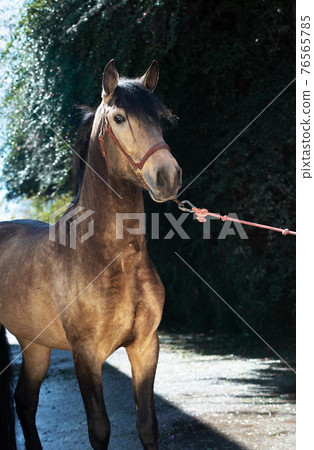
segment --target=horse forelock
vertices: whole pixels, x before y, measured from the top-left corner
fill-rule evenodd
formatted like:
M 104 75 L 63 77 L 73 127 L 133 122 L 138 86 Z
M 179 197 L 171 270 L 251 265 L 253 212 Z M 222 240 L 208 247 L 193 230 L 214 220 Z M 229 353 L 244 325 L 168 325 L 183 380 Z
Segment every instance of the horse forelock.
M 138 118 L 139 120 L 149 124 L 159 124 L 162 117 L 168 121 L 172 122 L 175 118 L 171 112 L 153 93 L 143 86 L 139 81 L 121 77 L 112 97 L 108 103 L 109 106 L 115 106 L 118 108 L 123 108 L 127 116 L 133 116 Z

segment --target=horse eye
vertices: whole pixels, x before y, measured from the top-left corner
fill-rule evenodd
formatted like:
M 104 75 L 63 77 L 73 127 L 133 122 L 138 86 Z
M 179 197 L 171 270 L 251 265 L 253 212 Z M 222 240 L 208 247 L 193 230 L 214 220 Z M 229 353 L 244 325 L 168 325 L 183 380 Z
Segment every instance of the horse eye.
M 114 119 L 117 124 L 121 124 L 121 123 L 125 122 L 125 118 L 119 114 L 115 116 Z

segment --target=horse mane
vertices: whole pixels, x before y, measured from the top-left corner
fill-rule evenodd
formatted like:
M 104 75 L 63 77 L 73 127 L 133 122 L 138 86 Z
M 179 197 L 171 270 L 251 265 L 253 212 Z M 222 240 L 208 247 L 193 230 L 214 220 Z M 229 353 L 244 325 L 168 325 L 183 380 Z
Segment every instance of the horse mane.
M 80 125 L 78 129 L 75 144 L 75 151 L 73 154 L 73 163 L 72 168 L 73 178 L 73 182 L 75 189 L 78 185 L 79 189 L 82 181 L 85 169 L 85 162 L 87 159 L 88 150 L 90 137 L 94 120 L 95 114 L 95 109 L 85 105 L 81 105 L 77 107 L 80 111 L 83 117 Z

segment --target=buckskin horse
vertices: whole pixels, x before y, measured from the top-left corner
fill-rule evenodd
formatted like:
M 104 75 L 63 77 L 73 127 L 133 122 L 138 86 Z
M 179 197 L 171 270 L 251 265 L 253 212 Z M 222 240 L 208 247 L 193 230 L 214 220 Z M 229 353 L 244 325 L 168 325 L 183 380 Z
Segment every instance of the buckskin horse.
M 128 233 L 127 228 L 134 225 L 134 221 L 123 220 L 123 239 L 116 239 L 116 213 L 144 213 L 142 189 L 146 189 L 155 202 L 164 202 L 175 198 L 182 183 L 182 172 L 163 137 L 161 123 L 162 117 L 171 120 L 172 114 L 153 94 L 159 75 L 158 63 L 154 61 L 144 75 L 137 79 L 120 78 L 112 59 L 104 70 L 102 86 L 102 100 L 96 111 L 87 111 L 77 135 L 75 151 L 78 155 L 75 166 L 80 181 L 80 188 L 75 202 L 53 227 L 56 237 L 65 223 L 65 242 L 49 238 L 49 225 L 38 221 L 20 220 L 2 222 L 0 226 L 0 264 L 1 394 L 2 409 L 1 448 L 15 448 L 12 407 L 9 396 L 9 366 L 5 336 L 5 328 L 15 335 L 22 349 L 23 361 L 14 396 L 17 414 L 22 425 L 27 449 L 37 450 L 42 448 L 35 424 L 35 419 L 40 387 L 48 370 L 51 348 L 66 349 L 72 352 L 76 373 L 86 412 L 90 443 L 94 449 L 106 449 L 109 443 L 110 425 L 104 401 L 102 381 L 102 364 L 118 347 L 125 347 L 131 366 L 139 436 L 144 449 L 158 449 L 158 425 L 154 408 L 153 387 L 159 350 L 157 330 L 161 319 L 164 302 L 164 287 L 148 255 L 144 235 Z M 69 245 L 73 222 L 85 209 L 93 211 L 94 233 L 87 240 L 83 221 L 76 231 L 77 249 Z

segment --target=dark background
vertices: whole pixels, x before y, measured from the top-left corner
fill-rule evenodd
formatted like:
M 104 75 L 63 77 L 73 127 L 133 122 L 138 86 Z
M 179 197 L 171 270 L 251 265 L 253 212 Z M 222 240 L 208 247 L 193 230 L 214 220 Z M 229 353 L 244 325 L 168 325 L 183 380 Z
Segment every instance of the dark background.
M 295 78 L 295 20 L 293 3 L 282 0 L 274 1 L 215 1 L 201 0 L 129 1 L 34 0 L 28 2 L 28 7 L 4 55 L 9 64 L 8 75 L 14 74 L 6 105 L 9 122 L 8 138 L 2 150 L 8 152 L 4 173 L 9 198 L 38 196 L 44 200 L 56 199 L 72 190 L 71 177 L 72 154 L 66 145 L 23 104 L 18 94 L 66 141 L 73 145 L 79 118 L 74 105 L 85 104 L 96 107 L 100 101 L 102 72 L 107 62 L 114 57 L 119 74 L 138 76 L 144 73 L 153 59 L 157 59 L 160 67 L 160 80 L 156 93 L 179 118 L 176 126 L 166 128 L 165 136 L 183 170 L 183 188 Z M 189 217 L 183 224 L 191 239 L 151 240 L 148 235 L 149 252 L 166 287 L 166 304 L 162 326 L 170 331 L 201 332 L 215 336 L 227 335 L 225 341 L 242 338 L 241 345 L 258 340 L 204 283 L 194 275 L 174 253 L 178 252 L 256 331 L 273 344 L 283 345 L 295 337 L 295 237 L 246 227 L 249 240 L 241 240 L 238 235 L 217 240 L 222 224 L 217 221 L 212 222 L 212 239 L 202 240 L 202 226 Z M 198 206 L 219 213 L 236 212 L 240 218 L 295 230 L 295 86 L 294 82 L 184 193 L 181 199 L 187 198 Z M 156 205 L 145 194 L 146 210 L 150 212 L 171 212 L 179 216 L 175 203 Z M 169 222 L 162 220 L 160 233 L 163 237 L 169 230 Z

